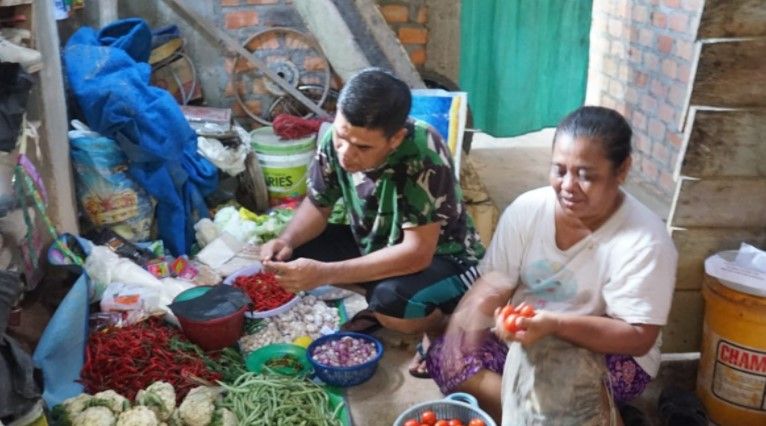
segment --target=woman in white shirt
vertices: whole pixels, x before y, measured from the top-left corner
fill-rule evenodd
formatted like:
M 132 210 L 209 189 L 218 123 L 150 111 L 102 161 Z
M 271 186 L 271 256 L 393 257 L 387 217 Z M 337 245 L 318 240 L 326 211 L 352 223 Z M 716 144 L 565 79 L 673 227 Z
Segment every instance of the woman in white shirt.
M 620 189 L 631 167 L 631 128 L 618 112 L 603 107 L 582 107 L 567 116 L 557 128 L 554 138 L 549 186 L 533 190 L 520 196 L 504 211 L 481 266 L 483 275 L 466 294 L 454 314 L 443 338 L 433 343 L 427 358 L 428 370 L 443 392 L 463 391 L 474 394 L 486 410 L 505 425 L 547 424 L 609 424 L 618 421 L 614 402 L 624 403 L 641 393 L 659 368 L 660 329 L 666 322 L 674 288 L 677 253 L 662 221 L 634 198 Z M 513 305 L 528 304 L 536 309 L 536 316 L 519 320 L 520 332 L 506 332 L 498 315 L 500 307 L 509 303 Z

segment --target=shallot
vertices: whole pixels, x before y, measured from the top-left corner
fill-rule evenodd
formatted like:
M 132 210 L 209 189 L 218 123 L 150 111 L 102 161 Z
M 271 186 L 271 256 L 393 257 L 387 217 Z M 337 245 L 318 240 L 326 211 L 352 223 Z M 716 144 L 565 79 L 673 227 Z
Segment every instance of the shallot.
M 319 364 L 327 366 L 338 367 L 350 367 L 363 364 L 376 358 L 378 353 L 375 344 L 366 340 L 349 336 L 344 336 L 339 339 L 332 340 L 317 346 L 313 351 L 311 355 L 313 360 Z

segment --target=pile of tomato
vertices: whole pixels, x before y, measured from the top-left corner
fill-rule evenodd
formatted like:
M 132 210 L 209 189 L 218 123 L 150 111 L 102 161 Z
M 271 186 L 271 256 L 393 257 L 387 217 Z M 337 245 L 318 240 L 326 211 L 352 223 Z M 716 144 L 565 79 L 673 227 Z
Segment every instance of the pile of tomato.
M 471 419 L 467 424 L 463 423 L 460 419 L 439 419 L 435 412 L 430 410 L 427 410 L 422 413 L 418 419 L 409 419 L 404 422 L 404 426 L 485 426 L 486 424 L 484 421 L 478 418 Z
M 520 319 L 525 317 L 529 318 L 533 317 L 536 313 L 533 306 L 523 304 L 516 307 L 509 305 L 504 306 L 501 310 L 500 315 L 502 319 L 504 328 L 508 333 L 515 333 L 524 329 L 520 323 Z

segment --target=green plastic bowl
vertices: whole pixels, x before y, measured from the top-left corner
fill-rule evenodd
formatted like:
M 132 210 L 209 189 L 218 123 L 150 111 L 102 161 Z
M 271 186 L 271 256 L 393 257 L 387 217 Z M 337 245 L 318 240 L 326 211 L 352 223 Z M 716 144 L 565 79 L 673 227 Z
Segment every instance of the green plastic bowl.
M 201 296 L 209 291 L 214 287 L 211 286 L 196 286 L 183 291 L 176 296 L 173 301 L 175 302 L 179 302 L 191 300 Z
M 307 358 L 306 353 L 306 349 L 298 345 L 286 343 L 278 343 L 265 346 L 251 353 L 246 357 L 245 362 L 246 369 L 257 374 L 265 372 L 267 368 L 276 373 L 287 376 L 308 376 L 312 371 L 312 367 Z M 283 367 L 268 367 L 267 363 L 278 358 L 286 356 L 294 358 L 298 361 L 299 368 Z

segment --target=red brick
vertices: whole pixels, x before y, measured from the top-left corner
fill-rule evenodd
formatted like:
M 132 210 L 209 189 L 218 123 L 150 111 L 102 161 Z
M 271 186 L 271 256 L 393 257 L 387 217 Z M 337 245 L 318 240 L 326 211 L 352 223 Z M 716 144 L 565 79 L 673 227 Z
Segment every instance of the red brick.
M 689 63 L 679 63 L 676 76 L 679 81 L 683 83 L 688 83 L 691 79 L 691 69 Z
M 659 119 L 655 118 L 651 118 L 649 121 L 648 131 L 650 137 L 654 142 L 663 140 L 666 131 L 666 127 L 664 123 L 662 123 Z
M 632 47 L 629 50 L 629 59 L 631 63 L 640 63 L 641 61 L 641 57 L 642 55 L 640 50 L 636 48 Z
M 694 55 L 695 46 L 694 43 L 687 41 L 680 40 L 676 42 L 676 55 L 686 60 L 691 61 Z
M 648 47 L 652 47 L 654 39 L 654 34 L 651 30 L 645 29 L 640 29 L 639 32 L 638 44 Z
M 231 81 L 228 81 L 225 86 L 225 88 L 224 92 L 225 96 L 234 96 L 234 87 Z M 238 82 L 237 84 L 237 88 L 241 94 L 244 92 L 244 83 L 242 82 Z
M 634 130 L 645 130 L 647 122 L 647 119 L 645 114 L 639 111 L 634 111 L 632 115 L 632 122 Z
M 638 92 L 635 88 L 629 85 L 626 91 L 626 101 L 632 104 L 637 104 L 639 99 Z
M 650 93 L 656 98 L 664 98 L 667 94 L 667 87 L 656 78 L 651 81 L 650 88 Z
M 676 122 L 675 119 L 676 111 L 673 107 L 666 103 L 664 103 L 660 106 L 659 115 L 661 120 L 666 123 L 670 125 L 674 124 Z
M 247 3 L 252 5 L 263 4 L 274 4 L 278 3 L 278 0 L 247 0 Z
M 630 10 L 630 1 L 626 0 L 609 0 L 612 5 L 612 14 L 618 17 L 623 18 L 628 18 Z
M 679 8 L 681 3 L 680 0 L 662 0 L 662 5 L 666 7 L 673 8 Z
M 679 149 L 683 143 L 683 139 L 682 135 L 677 132 L 676 132 L 669 130 L 666 135 L 666 138 L 674 148 Z
M 626 63 L 622 62 L 619 66 L 618 75 L 619 80 L 623 82 L 628 82 L 630 74 L 629 69 Z
M 686 85 L 679 83 L 671 85 L 670 92 L 668 98 L 670 100 L 671 104 L 677 107 L 682 107 L 686 101 L 687 93 L 687 89 Z
M 644 132 L 640 130 L 634 133 L 634 137 L 636 149 L 640 151 L 648 154 L 651 149 L 651 142 Z
M 258 13 L 254 11 L 239 11 L 235 12 L 230 12 L 225 14 L 225 28 L 230 29 L 235 29 L 257 25 L 259 21 Z
M 418 10 L 414 21 L 420 24 L 426 24 L 428 21 L 428 6 L 424 5 L 420 6 Z
M 660 28 L 665 28 L 667 24 L 667 17 L 664 13 L 655 11 L 651 14 L 652 19 L 652 23 L 655 27 Z
M 663 60 L 661 66 L 661 70 L 663 75 L 670 79 L 675 79 L 677 74 L 677 62 L 672 59 L 667 58 Z
M 641 107 L 644 111 L 653 113 L 657 109 L 658 103 L 656 99 L 650 95 L 646 94 L 641 97 Z
M 648 9 L 644 6 L 637 6 L 639 5 L 633 7 L 633 13 L 632 20 L 635 22 L 644 24 L 649 22 L 649 14 Z
M 643 64 L 647 71 L 657 71 L 659 68 L 659 59 L 657 55 L 653 53 L 649 52 L 643 52 Z
M 281 47 L 279 38 L 275 32 L 270 32 L 256 38 L 252 40 L 245 46 L 248 50 L 252 51 L 256 49 L 278 49 Z M 289 42 L 296 38 L 290 37 L 286 39 Z
M 672 51 L 673 47 L 673 38 L 665 35 L 659 35 L 657 38 L 657 42 L 659 51 L 663 53 L 668 54 Z
M 614 37 L 621 37 L 622 35 L 623 27 L 623 23 L 619 20 L 613 18 L 609 20 L 608 27 L 608 33 Z
M 621 59 L 626 57 L 627 49 L 624 41 L 620 40 L 613 40 L 610 44 L 611 48 L 610 53 L 614 56 Z
M 617 63 L 615 59 L 611 57 L 605 57 L 602 67 L 603 73 L 608 76 L 616 76 L 618 71 Z
M 686 33 L 688 29 L 688 17 L 686 14 L 678 13 L 673 13 L 668 16 L 668 27 L 672 30 L 681 33 Z
M 239 0 L 220 0 L 220 2 L 221 6 L 225 7 L 238 6 L 239 4 Z
M 623 103 L 618 104 L 615 110 L 625 117 L 630 116 L 632 113 L 632 109 L 630 106 L 623 102 Z
M 659 178 L 659 183 L 660 187 L 665 193 L 669 195 L 675 193 L 676 183 L 672 174 L 668 171 L 661 171 Z
M 609 108 L 615 109 L 617 105 L 617 101 L 612 97 L 607 94 L 602 96 L 602 106 Z
M 633 80 L 636 85 L 640 87 L 645 86 L 648 80 L 648 75 L 642 72 L 638 71 L 633 71 L 635 72 Z
M 649 158 L 644 158 L 641 165 L 641 170 L 642 174 L 652 182 L 656 180 L 659 174 L 659 170 L 656 164 Z
M 409 18 L 409 6 L 401 4 L 388 4 L 380 6 L 380 10 L 385 19 L 389 23 L 401 23 L 408 22 Z
M 398 36 L 400 40 L 403 44 L 426 44 L 428 40 L 428 30 L 424 28 L 412 27 L 401 27 L 398 32 Z
M 661 142 L 662 138 L 653 143 L 652 148 L 652 156 L 659 164 L 664 165 L 668 165 L 670 158 L 670 153 L 667 147 Z
M 615 79 L 610 79 L 609 88 L 609 93 L 617 99 L 621 99 L 624 98 L 625 92 L 625 88 L 623 84 Z
M 421 66 L 425 64 L 427 57 L 425 48 L 420 47 L 409 50 L 409 56 L 412 63 L 417 66 Z

